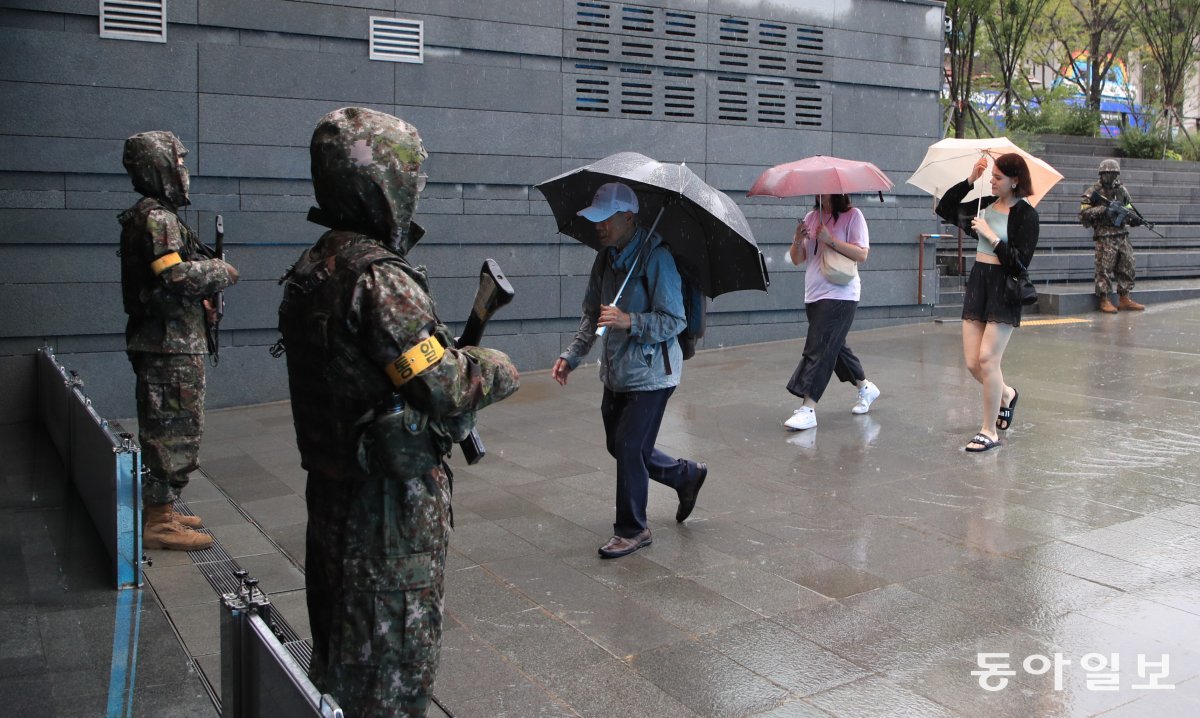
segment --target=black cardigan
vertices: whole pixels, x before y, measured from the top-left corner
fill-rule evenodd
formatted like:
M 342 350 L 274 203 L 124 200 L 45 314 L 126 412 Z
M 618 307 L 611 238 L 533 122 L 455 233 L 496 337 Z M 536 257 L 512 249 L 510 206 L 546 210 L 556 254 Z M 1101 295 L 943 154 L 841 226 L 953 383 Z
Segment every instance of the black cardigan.
M 1007 230 L 1009 240 L 1000 242 L 995 248 L 995 252 L 1001 263 L 1010 274 L 1017 274 L 1018 270 L 1013 261 L 1014 252 L 1025 268 L 1029 267 L 1038 242 L 1040 225 L 1038 213 L 1034 207 L 1026 201 L 1019 202 L 1010 208 Z M 936 213 L 944 220 L 963 229 L 972 238 L 978 238 L 976 231 L 970 225 L 976 214 L 976 201 L 963 203 L 962 199 L 972 190 L 972 184 L 965 180 L 946 191 L 936 207 Z M 988 207 L 998 199 L 994 196 L 988 196 L 981 199 L 980 208 Z

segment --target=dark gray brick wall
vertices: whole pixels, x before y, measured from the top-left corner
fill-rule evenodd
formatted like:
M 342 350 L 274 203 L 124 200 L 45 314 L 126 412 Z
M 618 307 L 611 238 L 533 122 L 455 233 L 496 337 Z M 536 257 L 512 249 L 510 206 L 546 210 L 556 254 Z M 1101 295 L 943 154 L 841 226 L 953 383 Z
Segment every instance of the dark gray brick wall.
M 194 201 L 184 218 L 209 241 L 216 212 L 224 215 L 230 256 L 244 280 L 229 292 L 221 365 L 209 374 L 210 407 L 286 398 L 283 362 L 270 357 L 282 272 L 321 231 L 303 218 L 312 203 L 306 143 L 319 115 L 354 103 L 400 115 L 418 126 L 432 154 L 426 168 L 431 179 L 418 211 L 430 234 L 413 257 L 429 267 L 441 316 L 455 324 L 466 314 L 481 261 L 494 256 L 511 276 L 519 294 L 490 329 L 489 344 L 510 352 L 525 371 L 547 367 L 574 331 L 592 251 L 558 234 L 535 183 L 575 166 L 624 149 L 687 165 L 742 204 L 772 272 L 771 292 L 730 294 L 713 301 L 706 347 L 791 338 L 803 332 L 803 273 L 783 259 L 795 221 L 811 200 L 746 199 L 745 191 L 764 167 L 816 153 L 871 159 L 900 183 L 884 203 L 857 197 L 870 223 L 872 243 L 858 324 L 864 327 L 917 320 L 929 314 L 916 300 L 916 234 L 933 229 L 927 198 L 902 183 L 938 133 L 942 11 L 940 3 L 862 0 L 852 13 L 836 12 L 834 3 L 697 0 L 602 1 L 608 17 L 581 16 L 578 0 L 525 0 L 513 3 L 442 0 L 169 0 L 167 44 L 99 39 L 95 0 L 0 0 L 0 386 L 0 423 L 26 418 L 33 352 L 44 341 L 85 377 L 88 392 L 108 416 L 132 415 L 132 377 L 123 349 L 115 216 L 136 199 L 119 163 L 124 137 L 148 129 L 172 129 L 189 145 Z M 368 18 L 374 14 L 423 20 L 426 40 L 424 65 L 396 64 L 368 60 Z M 596 112 L 580 99 L 581 80 L 608 82 L 607 112 Z M 650 105 L 630 104 L 620 85 L 631 77 L 652 89 Z M 667 86 L 686 102 L 666 105 Z M 735 99 L 749 97 L 741 117 Z

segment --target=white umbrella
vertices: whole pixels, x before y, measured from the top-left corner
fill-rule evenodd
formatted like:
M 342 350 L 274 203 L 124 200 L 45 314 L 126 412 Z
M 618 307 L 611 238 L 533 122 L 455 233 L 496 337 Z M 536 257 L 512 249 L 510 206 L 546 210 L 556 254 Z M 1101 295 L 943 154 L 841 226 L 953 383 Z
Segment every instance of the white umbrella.
M 1063 176 L 1049 164 L 1021 149 L 1005 137 L 994 138 L 968 139 L 947 138 L 931 145 L 920 165 L 907 182 L 939 198 L 951 187 L 968 178 L 974 164 L 982 156 L 989 156 L 992 160 L 1006 153 L 1016 153 L 1025 159 L 1030 172 L 1034 193 L 1024 199 L 1035 207 L 1042 198 Z M 973 189 L 963 200 L 967 201 L 989 195 L 988 174 L 986 171 L 977 181 Z

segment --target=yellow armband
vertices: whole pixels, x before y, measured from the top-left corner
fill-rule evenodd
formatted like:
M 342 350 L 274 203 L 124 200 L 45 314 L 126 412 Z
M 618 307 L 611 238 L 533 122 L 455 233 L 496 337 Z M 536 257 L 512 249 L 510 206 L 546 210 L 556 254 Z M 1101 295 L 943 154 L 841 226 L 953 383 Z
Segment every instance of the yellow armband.
M 172 252 L 154 260 L 151 264 L 151 269 L 156 276 L 173 266 L 182 262 L 180 255 L 176 252 Z
M 385 369 L 395 387 L 399 388 L 413 378 L 419 375 L 438 363 L 446 351 L 437 338 L 431 337 L 424 340 L 387 365 Z

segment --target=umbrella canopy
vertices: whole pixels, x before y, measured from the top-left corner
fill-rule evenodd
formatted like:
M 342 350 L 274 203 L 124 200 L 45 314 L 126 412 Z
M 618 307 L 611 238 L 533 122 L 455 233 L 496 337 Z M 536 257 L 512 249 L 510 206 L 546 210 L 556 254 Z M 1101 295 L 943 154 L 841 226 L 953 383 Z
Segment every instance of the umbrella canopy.
M 1004 137 L 996 138 L 968 139 L 947 138 L 930 146 L 920 166 L 907 182 L 939 198 L 948 189 L 968 177 L 975 162 L 983 155 L 990 156 L 993 161 L 1002 154 L 1015 153 L 1024 158 L 1029 168 L 1034 192 L 1031 196 L 1024 198 L 1034 207 L 1063 176 L 1049 164 L 1023 150 Z M 967 201 L 990 195 L 986 171 L 965 199 Z
M 596 249 L 601 249 L 593 223 L 575 214 L 590 204 L 597 189 L 603 184 L 616 181 L 625 183 L 637 193 L 639 200 L 639 222 L 648 227 L 654 225 L 675 258 L 680 272 L 710 298 L 729 292 L 749 289 L 766 290 L 769 280 L 762 258 L 744 214 L 728 196 L 705 183 L 685 165 L 662 163 L 635 152 L 621 152 L 537 184 L 550 205 L 560 231 Z
M 893 187 L 892 181 L 877 167 L 869 162 L 818 155 L 773 167 L 763 172 L 754 183 L 747 196 L 765 195 L 783 198 L 805 195 L 846 194 L 861 192 L 885 191 Z

